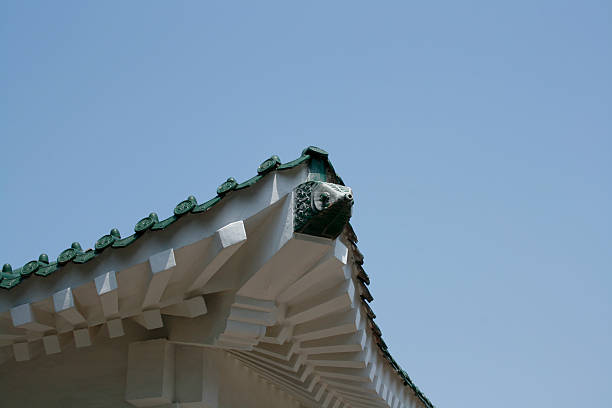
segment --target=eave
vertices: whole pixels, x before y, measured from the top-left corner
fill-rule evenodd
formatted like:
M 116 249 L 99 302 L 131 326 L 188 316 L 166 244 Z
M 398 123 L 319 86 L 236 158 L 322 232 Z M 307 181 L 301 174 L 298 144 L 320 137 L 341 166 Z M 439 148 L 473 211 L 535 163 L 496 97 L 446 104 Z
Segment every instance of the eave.
M 282 165 L 275 155 L 261 164 L 256 176 L 242 183 L 229 179 L 218 188 L 216 196 L 200 205 L 193 196 L 179 203 L 171 216 L 160 221 L 154 213 L 138 221 L 133 235 L 119 239 L 116 232 L 100 237 L 93 249 L 82 251 L 78 244 L 64 251 L 52 262 L 33 261 L 13 271 L 5 271 L 0 286 L 10 290 L 0 295 L 0 361 L 33 359 L 60 352 L 68 341 L 79 347 L 95 346 L 95 338 L 102 329 L 109 338 L 121 337 L 134 321 L 148 330 L 160 330 L 171 343 L 223 349 L 264 378 L 298 397 L 304 405 L 312 407 L 384 407 L 433 406 L 391 356 L 374 321 L 375 315 L 368 304 L 373 299 L 367 287 L 369 279 L 363 268 L 363 256 L 357 248 L 357 238 L 349 223 L 337 240 L 293 233 L 293 190 L 308 179 L 341 183 L 324 151 L 310 147 L 296 160 Z

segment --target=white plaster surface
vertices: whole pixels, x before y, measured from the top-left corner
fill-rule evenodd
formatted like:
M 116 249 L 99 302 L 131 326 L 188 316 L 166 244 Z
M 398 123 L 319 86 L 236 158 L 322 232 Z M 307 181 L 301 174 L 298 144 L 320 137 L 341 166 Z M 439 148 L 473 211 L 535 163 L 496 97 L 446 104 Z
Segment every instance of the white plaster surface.
M 361 289 L 348 262 L 351 253 L 344 242 L 293 233 L 293 206 L 291 190 L 299 181 L 300 171 L 285 177 L 275 174 L 261 185 L 229 194 L 243 199 L 226 199 L 204 216 L 184 216 L 173 227 L 148 235 L 122 251 L 107 251 L 95 261 L 79 267 L 69 264 L 59 273 L 42 280 L 27 281 L 28 295 L 19 286 L 0 301 L 0 315 L 8 325 L 0 326 L 7 343 L 0 345 L 0 378 L 12 379 L 0 384 L 1 395 L 15 395 L 7 403 L 29 406 L 127 406 L 154 406 L 160 408 L 249 408 L 390 407 L 411 399 L 386 361 L 380 356 L 358 298 Z M 40 395 L 29 395 L 12 373 L 40 387 Z M 8 298 L 24 304 L 2 312 Z M 115 365 L 123 370 L 119 377 L 113 370 Z
M 59 341 L 59 337 L 56 335 L 50 335 L 48 336 L 44 336 L 42 340 L 45 351 L 47 355 L 55 354 L 61 352 L 60 342 Z
M 117 282 L 116 275 L 115 271 L 109 271 L 99 276 L 94 279 L 97 292 L 100 296 L 106 293 L 116 290 L 118 287 Z

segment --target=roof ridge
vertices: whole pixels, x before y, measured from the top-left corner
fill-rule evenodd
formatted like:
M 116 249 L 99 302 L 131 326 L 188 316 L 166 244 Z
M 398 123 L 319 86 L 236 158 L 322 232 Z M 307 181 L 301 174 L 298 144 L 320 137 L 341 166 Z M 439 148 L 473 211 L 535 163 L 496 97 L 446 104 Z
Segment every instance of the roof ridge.
M 328 152 L 316 146 L 309 146 L 303 150 L 299 157 L 282 165 L 279 156 L 273 155 L 264 161 L 257 167 L 257 175 L 241 183 L 239 183 L 231 176 L 216 189 L 217 195 L 202 204 L 198 204 L 196 198 L 191 195 L 176 205 L 172 215 L 160 221 L 157 214 L 153 212 L 138 221 L 135 225 L 133 234 L 122 239 L 118 228 L 114 228 L 107 234 L 102 236 L 95 242 L 94 247 L 83 251 L 79 242 L 73 242 L 70 248 L 63 250 L 53 262 L 49 262 L 49 256 L 45 253 L 40 254 L 37 260 L 30 261 L 15 270 L 9 263 L 4 264 L 0 276 L 0 288 L 10 290 L 26 279 L 33 275 L 46 277 L 70 262 L 81 264 L 89 262 L 108 248 L 123 248 L 129 246 L 148 231 L 156 231 L 165 229 L 182 217 L 190 213 L 196 214 L 206 212 L 218 203 L 232 191 L 238 191 L 252 186 L 273 171 L 281 171 L 295 168 L 303 163 L 312 161 L 323 162 L 330 170 L 333 180 L 342 182 L 333 169 L 328 158 Z

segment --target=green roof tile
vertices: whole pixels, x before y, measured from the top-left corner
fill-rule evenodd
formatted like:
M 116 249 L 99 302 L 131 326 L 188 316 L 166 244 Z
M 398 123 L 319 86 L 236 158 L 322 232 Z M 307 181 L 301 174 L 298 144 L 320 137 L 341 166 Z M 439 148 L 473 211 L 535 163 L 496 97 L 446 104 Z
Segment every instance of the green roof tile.
M 183 215 L 191 211 L 197 204 L 196 198 L 194 196 L 190 196 L 185 200 L 184 200 L 178 204 L 177 205 L 174 209 L 174 214 L 178 217 Z
M 192 211 L 192 213 L 201 213 L 207 211 L 221 200 L 221 199 L 222 198 L 217 196 L 200 205 L 196 206 Z
M 101 252 L 105 249 L 111 246 L 116 240 L 121 238 L 119 231 L 114 227 L 110 232 L 110 233 L 103 236 L 99 238 L 96 242 L 94 247 L 96 251 Z
M 217 188 L 217 194 L 221 197 L 222 197 L 229 192 L 233 190 L 237 187 L 238 183 L 236 181 L 233 177 L 230 177 L 223 183 Z
M 37 271 L 35 273 L 36 275 L 43 276 L 47 276 L 55 272 L 59 269 L 59 266 L 56 261 L 47 265 L 41 265 Z
M 140 237 L 143 234 L 136 233 L 128 237 L 121 239 L 115 241 L 112 245 L 113 248 L 122 248 L 126 247 L 136 241 L 136 239 Z
M 22 272 L 13 278 L 20 281 L 22 276 L 27 276 L 34 274 L 41 276 L 46 276 L 56 271 L 69 262 L 82 263 L 88 262 L 98 254 L 109 248 L 123 248 L 131 244 L 148 230 L 155 231 L 164 229 L 182 217 L 190 213 L 195 214 L 206 212 L 219 202 L 230 191 L 239 190 L 253 186 L 268 174 L 276 170 L 290 169 L 310 160 L 311 157 L 324 158 L 331 167 L 331 163 L 327 159 L 328 153 L 324 150 L 314 146 L 308 146 L 302 153 L 300 157 L 282 165 L 278 156 L 274 155 L 262 162 L 257 169 L 257 175 L 241 183 L 237 183 L 235 179 L 230 177 L 216 190 L 218 195 L 198 206 L 195 196 L 191 196 L 179 203 L 174 209 L 174 214 L 160 222 L 156 213 L 152 213 L 138 221 L 134 228 L 135 234 L 122 239 L 119 231 L 115 228 L 108 234 L 101 236 L 96 242 L 93 250 L 83 251 L 78 242 L 73 243 L 71 247 L 61 252 L 56 262 L 50 263 L 47 254 L 41 254 L 38 261 L 31 261 L 18 270 Z M 17 283 L 11 282 L 8 286 L 13 287 Z
M 152 231 L 162 230 L 174 223 L 174 222 L 178 220 L 179 216 L 173 215 L 153 225 L 151 228 Z
M 304 155 L 290 162 L 281 165 L 276 169 L 280 170 L 284 170 L 293 168 L 310 159 L 310 156 L 306 155 Z
M 27 263 L 22 267 L 21 272 L 22 275 L 25 276 L 29 275 L 39 269 L 39 262 L 35 260 L 34 260 Z
M 152 212 L 148 216 L 143 218 L 137 222 L 134 228 L 135 233 L 139 234 L 144 232 L 152 227 L 155 223 L 160 222 L 156 213 Z
M 268 159 L 261 163 L 257 170 L 258 175 L 263 175 L 277 168 L 281 165 L 281 162 L 278 156 L 274 155 Z
M 61 252 L 57 259 L 57 262 L 61 265 L 65 264 L 69 262 L 75 258 L 78 254 L 82 253 L 82 249 L 80 244 L 77 242 L 73 242 L 70 248 L 67 249 Z
M 245 188 L 250 187 L 264 177 L 261 175 L 257 175 L 246 181 L 239 184 L 235 187 L 235 190 L 240 190 Z
M 94 258 L 97 254 L 93 250 L 89 250 L 85 252 L 76 256 L 73 260 L 74 263 L 82 264 L 87 262 Z

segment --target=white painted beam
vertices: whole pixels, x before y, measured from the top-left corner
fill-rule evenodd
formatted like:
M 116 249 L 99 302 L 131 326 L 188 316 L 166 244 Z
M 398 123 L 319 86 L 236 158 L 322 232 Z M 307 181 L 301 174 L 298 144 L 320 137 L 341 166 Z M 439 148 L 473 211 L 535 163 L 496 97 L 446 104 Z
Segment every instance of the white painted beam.
M 299 234 L 290 235 L 287 231 L 291 227 L 292 217 L 288 220 L 283 218 L 289 213 L 279 213 L 277 219 L 268 227 L 272 230 L 265 233 L 258 231 L 255 239 L 265 242 L 271 241 L 268 245 L 258 244 L 260 248 L 254 249 L 249 247 L 252 263 L 249 268 L 249 273 L 244 275 L 250 278 L 239 288 L 238 295 L 270 300 L 274 300 L 298 279 L 330 251 L 330 245 L 332 241 L 322 238 Z M 282 240 L 280 242 L 276 241 L 279 236 Z
M 319 402 L 323 396 L 327 389 L 327 383 L 326 383 L 321 382 L 317 384 L 316 389 L 314 396 L 315 401 Z
M 118 304 L 118 285 L 115 271 L 109 271 L 99 276 L 94 279 L 97 294 L 100 300 L 102 306 L 103 314 L 106 319 L 118 315 L 119 311 Z
M 207 313 L 207 309 L 205 301 L 203 296 L 196 296 L 194 297 L 183 301 L 183 302 L 168 306 L 161 309 L 161 314 L 168 315 L 183 317 L 194 318 L 203 315 Z
M 319 375 L 315 373 L 316 374 L 311 374 L 310 379 L 310 380 L 306 385 L 306 389 L 310 392 L 312 393 L 314 388 L 316 384 L 320 382 L 320 377 Z
M 123 336 L 125 332 L 124 333 L 123 323 L 121 318 L 115 318 L 117 319 L 108 320 L 106 323 L 107 328 L 109 337 L 112 338 Z
M 361 325 L 362 319 L 360 308 L 356 307 L 347 312 L 328 315 L 323 317 L 296 325 L 293 330 L 292 337 L 300 341 L 306 341 L 343 334 L 351 333 L 357 331 Z
M 266 335 L 259 340 L 262 342 L 273 344 L 284 344 L 290 336 L 293 326 L 287 325 L 277 325 L 273 326 L 266 327 Z
M 275 302 L 270 300 L 265 300 L 242 296 L 237 295 L 233 304 L 235 306 L 243 309 L 247 309 L 256 311 L 267 312 L 272 312 L 278 309 Z
M 249 354 L 250 357 L 259 361 L 263 364 L 275 366 L 292 372 L 298 372 L 303 363 L 305 359 L 305 356 L 295 354 L 290 360 L 280 360 L 270 356 L 262 355 L 256 352 L 252 351 Z
M 132 317 L 133 320 L 149 330 L 151 330 L 163 327 L 163 321 L 161 315 L 160 309 L 151 309 L 144 311 L 139 315 Z
M 174 250 L 171 248 L 154 255 L 149 258 L 149 262 L 151 270 L 150 279 L 142 305 L 142 308 L 145 309 L 158 306 L 169 281 L 176 265 Z
M 301 382 L 305 382 L 308 377 L 314 372 L 314 367 L 313 367 L 309 365 L 303 365 L 299 372 L 298 373 L 300 376 L 300 380 Z
M 366 339 L 366 335 L 364 331 L 360 331 L 354 333 L 335 336 L 314 340 L 304 342 L 300 344 L 299 351 L 306 354 L 328 353 L 347 352 L 358 352 L 364 350 Z
M 263 368 L 267 369 L 271 369 L 280 368 L 285 375 L 289 371 L 296 374 L 299 370 L 300 366 L 297 365 L 297 361 L 300 357 L 296 355 L 292 361 L 288 361 L 278 360 L 268 356 L 263 356 L 259 354 L 255 353 L 251 352 L 247 353 L 249 359 L 259 365 Z
M 367 357 L 365 351 L 359 352 L 335 353 L 313 354 L 308 356 L 308 363 L 316 367 L 332 367 L 355 368 L 365 368 L 367 365 L 366 359 Z
M 267 312 L 255 310 L 245 309 L 233 305 L 230 312 L 228 319 L 236 321 L 255 324 L 265 326 L 270 326 L 274 325 L 276 321 L 275 317 L 276 313 L 272 312 Z
M 348 310 L 354 305 L 355 297 L 355 288 L 353 282 L 349 279 L 332 288 L 319 293 L 313 298 L 300 304 L 289 307 L 287 311 L 287 320 L 294 324 L 298 324 L 321 317 L 325 315 L 344 310 Z
M 257 338 L 263 336 L 265 333 L 265 327 L 260 325 L 251 323 L 235 321 L 231 320 L 227 320 L 226 327 L 224 333 L 226 335 L 233 336 L 241 338 Z
M 52 315 L 52 314 L 38 309 L 34 307 L 31 304 L 27 303 L 11 308 L 10 313 L 14 327 L 24 329 L 36 332 L 43 332 L 55 329 L 55 320 Z
M 77 329 L 73 332 L 75 344 L 76 347 L 79 348 L 87 347 L 92 345 L 92 338 L 95 333 L 95 329 L 91 328 L 84 328 L 80 329 Z
M 297 349 L 297 344 L 288 342 L 282 345 L 270 344 L 261 344 L 256 347 L 253 351 L 263 354 L 268 355 L 274 358 L 289 361 L 294 354 Z
M 200 273 L 196 275 L 193 281 L 188 288 L 188 292 L 194 292 L 204 287 L 206 284 L 215 274 L 247 240 L 246 232 L 243 221 L 237 221 L 227 225 L 216 231 L 213 240 L 210 245 L 209 250 L 210 253 L 209 258 L 210 260 Z
M 70 287 L 69 287 L 57 292 L 53 296 L 53 303 L 55 312 L 73 326 L 73 327 L 87 323 L 85 317 L 80 307 L 76 301 Z
M 15 343 L 12 345 L 13 349 L 14 356 L 16 361 L 20 362 L 22 361 L 26 361 L 30 360 L 31 356 L 30 346 L 28 342 L 18 342 L 20 343 Z
M 334 395 L 333 393 L 328 391 L 326 396 L 321 406 L 323 407 L 321 408 L 329 408 L 329 407 L 331 403 L 333 397 L 334 399 Z
M 50 355 L 55 354 L 61 352 L 61 346 L 59 337 L 56 333 L 52 335 L 44 336 L 42 340 L 43 341 L 43 345 L 46 355 Z
M 365 400 L 379 401 L 380 399 L 372 383 L 357 383 L 352 381 L 348 381 L 340 379 L 327 378 L 325 381 L 328 383 L 330 387 L 334 388 L 337 392 L 341 392 L 352 397 L 356 397 L 360 399 Z
M 337 239 L 329 253 L 323 257 L 320 261 L 307 272 L 288 287 L 278 296 L 278 301 L 282 303 L 288 302 L 304 293 L 324 280 L 328 280 L 341 281 L 350 278 L 350 273 L 343 266 L 347 263 L 348 252 L 347 248 Z
M 106 325 L 109 337 L 114 338 L 119 337 L 124 335 L 124 331 L 122 319 L 119 316 L 119 294 L 117 278 L 115 271 L 109 271 L 95 278 L 94 281 L 96 290 L 102 309 L 104 317 L 107 320 Z
M 323 378 L 334 378 L 347 380 L 351 381 L 362 382 L 369 382 L 371 379 L 371 371 L 366 368 L 354 368 L 332 367 L 317 367 L 317 373 Z

